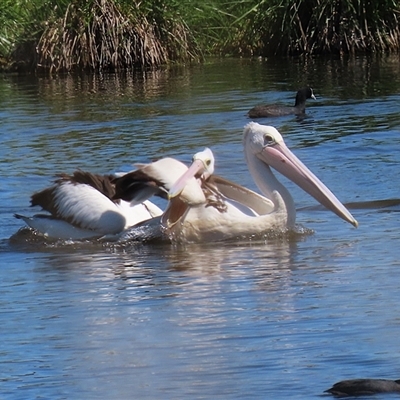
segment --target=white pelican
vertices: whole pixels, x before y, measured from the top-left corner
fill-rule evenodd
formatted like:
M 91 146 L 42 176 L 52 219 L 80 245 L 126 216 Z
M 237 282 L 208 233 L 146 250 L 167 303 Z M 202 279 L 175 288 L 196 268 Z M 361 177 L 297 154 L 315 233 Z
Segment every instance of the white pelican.
M 265 126 L 252 122 L 245 126 L 243 139 L 244 151 L 249 171 L 263 196 L 243 187 L 213 175 L 208 182 L 203 184 L 209 193 L 204 192 L 207 199 L 213 198 L 217 200 L 213 203 L 207 200 L 201 204 L 183 206 L 190 197 L 190 192 L 185 185 L 185 181 L 195 174 L 201 173 L 201 163 L 196 162 L 183 177 L 176 182 L 170 190 L 169 194 L 170 202 L 161 219 L 162 229 L 172 240 L 186 242 L 215 241 L 258 234 L 271 230 L 283 230 L 293 228 L 295 224 L 296 212 L 294 202 L 288 190 L 279 182 L 271 171 L 270 166 L 274 168 L 293 181 L 322 204 L 346 221 L 357 227 L 358 223 L 344 206 L 333 194 L 286 146 L 280 133 L 273 126 Z M 182 197 L 181 190 L 185 190 L 185 198 Z
M 180 190 L 180 200 L 189 206 L 203 205 L 207 201 L 203 186 L 204 180 L 209 178 L 214 173 L 214 156 L 210 149 L 206 148 L 202 151 L 193 156 L 192 169 L 196 164 L 200 173 L 191 173 L 190 177 L 186 176 L 188 169 L 186 165 L 178 160 L 171 158 L 164 158 L 152 163 L 146 164 L 137 164 L 138 169 L 130 172 L 118 178 L 114 179 L 115 190 L 114 199 L 121 199 L 128 202 L 133 202 L 137 203 L 149 198 L 153 194 L 158 195 L 165 192 L 165 198 L 168 192 L 181 177 L 184 178 L 185 184 Z
M 17 218 L 24 220 L 27 225 L 50 238 L 80 240 L 120 234 L 126 229 L 139 223 L 161 215 L 163 210 L 145 199 L 156 193 L 159 189 L 148 187 L 140 192 L 143 199 L 132 203 L 121 200 L 112 200 L 115 194 L 114 177 L 110 175 L 98 175 L 78 170 L 71 175 L 64 174 L 59 176 L 52 186 L 31 195 L 31 206 L 40 206 L 50 214 L 39 214 L 29 217 L 16 214 Z

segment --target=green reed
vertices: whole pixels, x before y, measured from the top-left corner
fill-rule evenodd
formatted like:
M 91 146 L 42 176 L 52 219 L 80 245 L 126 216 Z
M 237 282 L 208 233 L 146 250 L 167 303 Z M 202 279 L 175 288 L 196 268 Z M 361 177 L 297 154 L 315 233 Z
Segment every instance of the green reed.
M 222 23 L 217 29 L 215 17 L 211 24 L 204 24 L 203 28 L 213 35 L 217 36 L 212 48 L 222 54 L 227 53 L 264 56 L 274 54 L 283 54 L 287 55 L 304 54 L 374 52 L 391 52 L 400 50 L 400 31 L 399 26 L 400 0 L 382 0 L 378 1 L 362 0 L 266 0 L 257 1 L 244 0 L 231 3 L 221 0 L 208 0 L 212 2 L 203 3 L 203 9 L 215 9 Z
M 24 15 L 24 10 L 21 6 L 18 1 L 14 0 L 3 0 L 0 3 L 0 56 L 3 60 L 9 57 L 20 35 L 22 30 L 21 25 L 26 18 L 26 15 Z
M 186 63 L 203 60 L 203 54 L 242 56 L 255 56 L 373 52 L 377 53 L 398 51 L 400 47 L 400 30 L 399 26 L 400 0 L 204 0 L 0 0 L 0 60 L 18 68 L 39 68 L 52 71 L 69 71 L 75 69 L 99 70 L 137 67 L 142 68 L 152 67 L 173 62 Z

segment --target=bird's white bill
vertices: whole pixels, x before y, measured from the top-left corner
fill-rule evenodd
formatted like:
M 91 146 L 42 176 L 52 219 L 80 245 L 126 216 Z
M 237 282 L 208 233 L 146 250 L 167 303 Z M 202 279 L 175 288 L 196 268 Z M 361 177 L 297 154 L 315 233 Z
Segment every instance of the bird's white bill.
M 168 195 L 169 199 L 173 198 L 181 194 L 184 189 L 189 183 L 189 181 L 195 179 L 195 175 L 202 174 L 205 168 L 204 163 L 199 159 L 195 159 L 186 172 L 176 181 L 170 189 Z
M 346 221 L 357 227 L 358 223 L 355 219 L 342 203 L 336 197 L 302 162 L 295 156 L 282 141 L 274 146 L 266 146 L 259 155 L 265 162 L 291 180 L 327 208 Z

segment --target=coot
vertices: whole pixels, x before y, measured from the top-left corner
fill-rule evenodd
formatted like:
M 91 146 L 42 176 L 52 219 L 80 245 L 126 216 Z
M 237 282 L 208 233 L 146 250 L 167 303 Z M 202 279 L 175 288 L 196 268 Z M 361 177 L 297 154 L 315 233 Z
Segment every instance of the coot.
M 253 107 L 248 113 L 249 118 L 255 118 L 268 117 L 290 115 L 292 114 L 297 115 L 303 115 L 305 112 L 305 106 L 306 100 L 311 98 L 315 100 L 316 99 L 313 93 L 313 88 L 307 87 L 299 90 L 296 95 L 296 98 L 294 107 L 285 106 L 281 105 L 261 105 Z
M 344 380 L 336 383 L 329 389 L 325 391 L 339 397 L 366 395 L 379 393 L 400 392 L 400 380 L 374 379 L 353 379 L 351 380 Z

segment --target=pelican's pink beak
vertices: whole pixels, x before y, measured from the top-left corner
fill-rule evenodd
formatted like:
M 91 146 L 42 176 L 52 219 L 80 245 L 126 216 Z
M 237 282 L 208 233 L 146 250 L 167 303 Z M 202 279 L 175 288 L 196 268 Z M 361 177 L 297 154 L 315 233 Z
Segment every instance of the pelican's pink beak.
M 188 184 L 191 179 L 194 180 L 196 175 L 201 175 L 204 171 L 205 167 L 203 162 L 199 159 L 195 159 L 186 172 L 176 181 L 170 189 L 168 194 L 168 198 L 171 199 L 181 194 L 183 190 Z
M 196 178 L 202 177 L 208 179 L 210 175 L 212 175 L 214 171 L 214 157 L 212 152 L 209 148 L 205 148 L 203 151 L 196 153 L 193 157 L 193 161 L 187 172 L 182 175 L 172 186 L 169 191 L 168 198 L 171 199 L 181 194 L 188 185 L 192 185 L 191 189 L 187 188 L 188 191 L 195 191 L 194 183 L 197 187 L 197 191 L 200 189 L 202 193 L 201 185 L 198 182 Z M 203 196 L 204 199 L 204 193 Z
M 291 180 L 327 208 L 346 221 L 357 227 L 358 223 L 356 220 L 346 208 L 336 197 L 287 147 L 283 141 L 279 141 L 272 146 L 265 146 L 262 151 L 258 156 L 259 158 Z

